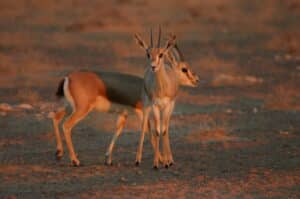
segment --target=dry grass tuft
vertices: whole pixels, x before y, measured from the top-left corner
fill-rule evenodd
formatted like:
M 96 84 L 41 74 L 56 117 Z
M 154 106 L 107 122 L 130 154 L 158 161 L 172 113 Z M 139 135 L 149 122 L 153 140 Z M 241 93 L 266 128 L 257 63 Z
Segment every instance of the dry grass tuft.
M 267 96 L 265 104 L 267 108 L 278 110 L 300 110 L 300 94 L 299 89 L 297 86 L 297 81 L 291 80 L 289 81 L 278 85 L 274 87 L 273 88 L 268 96 Z
M 215 87 L 224 86 L 235 86 L 239 87 L 246 86 L 250 86 L 258 84 L 260 84 L 264 81 L 263 80 L 262 78 L 258 78 L 254 76 L 246 75 L 233 75 L 225 74 L 221 73 L 223 74 L 219 74 L 214 77 L 211 83 L 211 85 Z
M 300 40 L 298 34 L 299 36 L 300 32 L 294 31 L 296 32 L 284 32 L 280 34 L 277 34 L 268 42 L 267 47 L 272 50 L 281 50 L 292 55 L 299 55 L 300 51 Z
M 191 142 L 199 142 L 203 143 L 218 142 L 229 141 L 238 139 L 236 138 L 238 137 L 226 135 L 228 134 L 227 133 L 224 129 L 215 129 L 211 130 L 200 132 L 198 130 L 194 131 L 187 136 L 187 140 Z
M 26 88 L 24 89 L 19 89 L 17 92 L 16 97 L 15 95 L 16 99 L 17 99 L 22 102 L 25 102 L 29 104 L 33 104 L 38 103 L 42 101 L 41 97 L 38 92 L 31 90 L 33 89 Z
M 9 138 L 11 139 L 6 138 L 8 139 L 4 138 L 1 138 L 0 143 L 0 148 L 4 148 L 11 145 L 20 145 L 24 144 L 24 140 L 20 138 L 14 138 L 16 139 Z

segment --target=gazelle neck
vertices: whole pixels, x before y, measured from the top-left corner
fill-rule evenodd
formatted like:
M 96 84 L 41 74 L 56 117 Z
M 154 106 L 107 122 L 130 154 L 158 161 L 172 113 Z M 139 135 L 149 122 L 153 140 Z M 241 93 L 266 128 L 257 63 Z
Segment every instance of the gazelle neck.
M 178 82 L 177 77 L 175 71 L 173 71 L 173 69 L 166 65 L 162 61 L 160 68 L 159 66 L 159 70 L 153 74 L 154 76 L 153 81 L 155 89 L 153 90 L 154 94 L 153 96 L 160 98 L 166 97 L 170 97 L 172 98 L 176 96 L 178 88 Z
M 168 75 L 166 69 L 166 67 L 163 61 L 161 63 L 158 71 L 154 73 L 155 79 L 156 82 L 158 87 L 162 87 L 167 84 L 168 79 Z

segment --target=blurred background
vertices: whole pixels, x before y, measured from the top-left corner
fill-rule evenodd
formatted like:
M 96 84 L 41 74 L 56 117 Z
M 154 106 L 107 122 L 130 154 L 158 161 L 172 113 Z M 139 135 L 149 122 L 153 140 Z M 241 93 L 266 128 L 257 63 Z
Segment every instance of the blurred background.
M 230 86 L 236 87 L 263 84 L 265 89 L 269 90 L 271 86 L 278 86 L 277 93 L 281 89 L 293 87 L 294 79 L 299 79 L 299 31 L 299 23 L 300 3 L 296 0 L 267 0 L 263 1 L 255 0 L 251 1 L 243 0 L 190 0 L 182 1 L 176 0 L 154 1 L 132 0 L 114 0 L 110 1 L 92 0 L 87 1 L 81 0 L 40 0 L 2 0 L 0 5 L 0 75 L 1 101 L 16 101 L 54 99 L 52 94 L 60 78 L 71 71 L 78 70 L 94 70 L 117 71 L 142 76 L 145 63 L 144 54 L 133 41 L 133 33 L 138 32 L 149 42 L 149 28 L 157 29 L 158 25 L 162 25 L 164 34 L 173 33 L 178 36 L 178 42 L 187 60 L 198 74 L 211 86 L 217 87 Z

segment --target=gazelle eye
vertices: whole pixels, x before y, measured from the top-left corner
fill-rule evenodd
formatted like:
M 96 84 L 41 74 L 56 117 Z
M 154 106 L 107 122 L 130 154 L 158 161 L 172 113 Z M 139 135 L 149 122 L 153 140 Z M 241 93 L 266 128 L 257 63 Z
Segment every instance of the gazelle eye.
M 159 56 L 159 58 L 162 58 L 163 54 L 164 53 L 160 53 Z
M 187 73 L 189 71 L 185 68 L 180 69 L 183 71 L 181 72 Z

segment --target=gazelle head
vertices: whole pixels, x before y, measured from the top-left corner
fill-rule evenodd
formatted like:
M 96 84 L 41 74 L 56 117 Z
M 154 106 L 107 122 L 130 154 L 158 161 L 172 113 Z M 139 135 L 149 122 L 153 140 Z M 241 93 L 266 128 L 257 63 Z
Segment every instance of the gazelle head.
M 199 76 L 194 72 L 192 70 L 189 64 L 185 61 L 184 57 L 179 48 L 177 44 L 175 44 L 173 49 L 167 54 L 167 59 L 171 64 L 173 68 L 176 73 L 178 78 L 181 85 L 192 87 L 196 87 L 198 84 L 199 80 Z M 178 57 L 176 60 L 174 53 L 176 53 L 177 58 Z
M 175 34 L 171 37 L 169 39 L 166 43 L 165 47 L 160 47 L 161 33 L 161 28 L 159 27 L 158 39 L 157 44 L 155 47 L 153 44 L 152 28 L 150 31 L 150 46 L 148 46 L 138 34 L 135 34 L 135 39 L 138 44 L 143 49 L 146 51 L 147 58 L 149 62 L 149 66 L 150 66 L 152 71 L 155 72 L 156 72 L 163 66 L 164 60 L 165 55 L 167 55 L 168 51 L 174 46 L 176 38 Z

